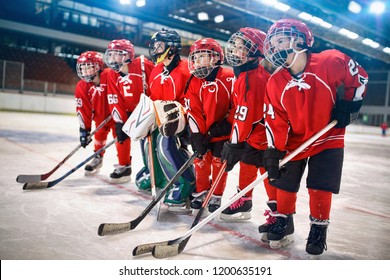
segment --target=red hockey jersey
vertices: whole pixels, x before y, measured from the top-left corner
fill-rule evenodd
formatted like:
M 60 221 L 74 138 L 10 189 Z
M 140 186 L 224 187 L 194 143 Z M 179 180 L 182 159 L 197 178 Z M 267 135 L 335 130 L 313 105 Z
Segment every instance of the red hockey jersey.
M 336 50 L 328 50 L 317 54 L 309 54 L 307 64 L 300 78 L 294 78 L 287 69 L 280 69 L 272 75 L 267 85 L 267 96 L 266 121 L 268 145 L 281 150 L 293 151 L 312 136 L 326 126 L 331 120 L 332 111 L 337 99 L 337 89 L 343 85 L 344 94 L 343 99 L 351 101 L 358 101 L 363 99 L 365 95 L 368 76 L 365 70 L 350 57 Z M 293 159 L 297 160 L 314 155 L 326 149 L 344 147 L 344 140 L 345 128 L 333 128 L 314 143 L 307 149 Z
M 140 57 L 136 57 L 128 66 L 128 74 L 118 73 L 113 70 L 109 71 L 107 86 L 107 97 L 111 113 L 115 122 L 126 122 L 128 116 L 136 107 L 144 90 L 144 85 L 142 77 L 141 61 Z M 146 95 L 150 95 L 150 91 L 148 85 L 148 81 L 151 72 L 154 66 L 153 63 L 145 58 L 145 62 L 146 88 Z
M 191 132 L 196 133 L 207 134 L 210 128 L 214 123 L 218 123 L 227 117 L 232 106 L 232 94 L 231 96 L 233 85 L 234 75 L 232 70 L 220 67 L 214 81 L 209 82 L 204 79 L 192 78 L 185 95 L 187 111 L 187 117 Z M 224 137 L 217 137 L 210 140 L 213 142 L 224 140 L 228 138 L 228 136 Z
M 156 65 L 152 71 L 149 81 L 150 83 L 150 89 L 151 93 L 150 97 L 153 101 L 155 100 L 172 101 L 177 101 L 184 106 L 184 91 L 186 83 L 190 76 L 187 60 L 180 60 L 177 66 L 169 73 L 166 71 L 164 71 L 164 65 L 162 62 Z
M 234 98 L 235 112 L 231 137 L 231 142 L 236 143 L 245 141 L 254 148 L 265 150 L 267 146 L 267 142 L 264 124 L 262 121 L 264 114 L 263 114 L 266 91 L 266 85 L 270 75 L 264 68 L 264 67 L 260 65 L 255 69 L 240 73 L 234 84 Z
M 100 74 L 100 86 L 95 86 L 94 82 L 88 82 L 81 80 L 77 83 L 74 94 L 76 106 L 76 112 L 79 123 L 81 127 L 87 130 L 90 130 L 92 126 L 92 119 L 97 124 L 99 124 L 107 118 L 110 114 L 110 110 L 108 105 L 106 92 L 107 88 L 107 76 L 111 69 L 105 68 Z

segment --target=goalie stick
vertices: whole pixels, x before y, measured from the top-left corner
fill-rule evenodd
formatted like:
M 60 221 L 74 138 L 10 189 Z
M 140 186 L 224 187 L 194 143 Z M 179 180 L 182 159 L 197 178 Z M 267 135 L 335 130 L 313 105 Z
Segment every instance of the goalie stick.
M 214 218 L 233 203 L 243 196 L 249 191 L 254 188 L 254 186 L 260 183 L 269 176 L 267 171 L 265 173 L 234 196 L 222 206 L 212 213 L 182 236 L 178 238 L 166 241 L 152 243 L 140 245 L 136 247 L 137 251 L 133 250 L 133 255 L 137 255 L 142 254 L 137 252 L 148 253 L 151 249 L 153 252 L 153 256 L 157 258 L 163 258 L 172 257 L 177 255 L 181 253 L 184 249 L 192 234 L 201 228 Z M 320 137 L 338 123 L 334 120 L 321 130 L 314 135 L 281 161 L 278 167 L 281 167 L 292 159 L 309 146 Z
M 72 156 L 82 147 L 80 143 L 75 149 L 71 151 L 68 155 L 49 172 L 44 174 L 38 175 L 18 175 L 16 179 L 17 183 L 28 183 L 39 182 L 45 180 L 49 177 L 60 167 Z M 92 138 L 92 136 L 111 120 L 111 115 L 110 115 L 101 123 L 100 123 L 98 127 L 91 133 L 89 137 Z
M 75 167 L 59 178 L 55 180 L 48 182 L 39 182 L 25 183 L 23 187 L 23 191 L 24 190 L 43 189 L 52 187 L 60 182 L 68 176 L 73 173 L 97 155 L 101 153 L 102 151 L 107 149 L 109 147 L 116 142 L 117 139 L 115 138 L 106 145 L 94 153 Z
M 151 201 L 150 203 L 139 216 L 135 219 L 129 222 L 123 223 L 104 223 L 99 226 L 98 231 L 98 235 L 101 236 L 112 235 L 121 233 L 132 230 L 138 226 L 138 225 L 146 216 L 153 208 L 163 197 L 168 190 L 180 176 L 184 173 L 187 168 L 191 166 L 194 160 L 197 156 L 197 153 L 194 153 L 183 165 L 167 184 L 161 191 L 156 198 Z
M 221 169 L 212 185 L 205 198 L 191 226 L 191 228 L 195 227 L 198 224 L 202 217 L 204 211 L 206 207 L 207 207 L 211 197 L 220 181 L 225 171 L 227 163 L 227 161 L 226 160 L 223 164 Z M 159 245 L 154 246 L 152 250 L 152 255 L 156 258 L 163 258 L 167 257 L 165 255 L 166 251 L 165 246 L 169 246 L 169 243 L 163 246 Z M 190 235 L 181 243 L 183 243 L 181 247 L 184 248 L 182 249 L 178 249 L 181 250 L 179 253 L 184 249 L 185 245 L 186 245 L 191 237 L 191 235 Z

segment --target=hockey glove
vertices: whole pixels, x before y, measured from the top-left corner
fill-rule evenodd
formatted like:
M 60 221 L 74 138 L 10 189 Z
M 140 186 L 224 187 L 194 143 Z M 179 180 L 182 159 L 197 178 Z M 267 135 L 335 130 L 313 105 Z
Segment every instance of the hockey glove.
M 115 124 L 116 128 L 116 131 L 117 141 L 121 144 L 130 137 L 122 130 L 124 124 L 119 122 Z
M 362 100 L 358 101 L 356 101 L 340 100 L 336 102 L 336 105 L 332 113 L 332 120 L 337 120 L 337 124 L 334 126 L 337 128 L 344 128 L 350 124 L 356 122 L 358 119 L 359 114 L 359 110 L 362 105 Z
M 85 148 L 92 140 L 90 136 L 90 130 L 86 130 L 80 127 L 79 132 L 80 130 L 80 143 L 83 148 Z
M 217 137 L 230 135 L 232 126 L 231 125 L 227 120 L 228 119 L 223 119 L 222 121 L 218 123 L 214 123 L 210 128 L 209 131 L 209 135 L 213 137 Z
M 203 156 L 207 151 L 207 140 L 205 135 L 200 133 L 192 133 L 190 137 L 190 141 L 192 146 L 193 151 L 198 153 L 199 156 Z
M 179 102 L 173 101 L 164 101 L 158 100 L 154 102 L 154 106 L 156 113 L 157 122 L 159 131 L 163 136 L 167 137 L 171 137 L 183 131 L 186 125 L 185 109 L 183 107 Z
M 280 178 L 281 173 L 279 167 L 279 161 L 284 158 L 284 157 L 286 153 L 285 151 L 279 151 L 278 149 L 274 148 L 267 148 L 264 152 L 263 158 L 264 164 L 265 169 L 268 171 L 268 176 L 269 180 L 272 180 Z
M 245 143 L 246 142 L 236 143 L 238 144 L 233 144 L 229 142 L 225 142 L 222 152 L 222 156 L 221 157 L 222 161 L 226 161 L 227 162 L 226 171 L 231 171 L 236 163 L 241 160 L 241 157 L 244 151 Z

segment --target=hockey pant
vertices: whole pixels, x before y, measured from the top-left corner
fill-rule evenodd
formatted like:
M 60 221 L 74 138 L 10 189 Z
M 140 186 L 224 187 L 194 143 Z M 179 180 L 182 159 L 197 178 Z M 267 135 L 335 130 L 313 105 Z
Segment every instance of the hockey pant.
M 204 191 L 209 190 L 213 181 L 215 180 L 219 173 L 222 167 L 221 158 L 213 156 L 211 151 L 209 151 L 201 158 L 196 158 L 194 161 L 195 166 L 196 184 L 195 192 L 200 193 Z M 228 173 L 224 172 L 213 194 L 217 196 L 222 196 L 226 186 L 226 182 Z

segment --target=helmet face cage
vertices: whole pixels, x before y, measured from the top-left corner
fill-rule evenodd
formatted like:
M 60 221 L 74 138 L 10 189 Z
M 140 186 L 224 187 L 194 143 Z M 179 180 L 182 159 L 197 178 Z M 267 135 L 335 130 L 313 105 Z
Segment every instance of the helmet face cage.
M 130 60 L 127 52 L 126 51 L 118 50 L 113 50 L 107 49 L 105 53 L 105 61 L 106 65 L 117 72 L 119 72 L 122 67 L 126 64 L 130 62 Z
M 213 69 L 219 65 L 220 58 L 219 54 L 210 50 L 204 49 L 203 50 L 195 51 L 189 54 L 189 63 L 188 65 L 190 73 L 194 75 L 196 77 L 200 79 L 206 78 L 213 70 Z
M 93 51 L 89 51 L 81 54 L 77 60 L 76 71 L 77 71 L 77 75 L 83 80 L 87 82 L 92 82 L 93 80 L 102 69 L 103 67 L 103 60 L 101 54 L 98 53 Z
M 130 63 L 134 58 L 135 56 L 135 52 L 134 48 L 132 44 L 129 40 L 123 39 L 119 40 L 115 40 L 111 41 L 105 53 L 105 62 L 109 67 L 117 72 L 119 72 L 121 67 L 126 64 Z
M 224 55 L 223 50 L 220 44 L 215 40 L 210 38 L 206 38 L 195 41 L 191 47 L 189 56 L 188 61 L 188 65 L 190 73 L 196 77 L 200 79 L 206 78 L 215 68 L 223 63 L 224 59 Z
M 173 55 L 179 53 L 182 48 L 181 42 L 181 38 L 176 31 L 163 30 L 158 32 L 153 35 L 149 44 L 149 53 L 151 58 L 155 63 L 164 60 L 165 58 Z
M 310 49 L 313 44 L 314 40 L 311 34 L 311 32 L 306 25 L 299 22 L 292 24 L 288 22 L 278 22 L 273 25 L 268 32 L 267 35 L 264 46 L 264 53 L 267 60 L 271 62 L 274 66 L 279 67 L 281 66 L 287 68 L 291 67 L 297 57 L 297 55 L 294 56 L 292 62 L 288 62 L 288 58 L 289 54 L 293 53 L 297 54 L 305 52 Z
M 255 57 L 257 49 L 257 45 L 240 31 L 235 33 L 230 37 L 228 41 L 225 49 L 227 62 L 232 66 L 239 66 L 245 64 L 248 60 L 249 57 Z

